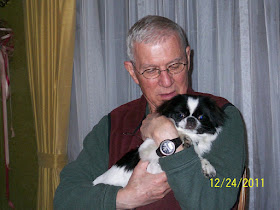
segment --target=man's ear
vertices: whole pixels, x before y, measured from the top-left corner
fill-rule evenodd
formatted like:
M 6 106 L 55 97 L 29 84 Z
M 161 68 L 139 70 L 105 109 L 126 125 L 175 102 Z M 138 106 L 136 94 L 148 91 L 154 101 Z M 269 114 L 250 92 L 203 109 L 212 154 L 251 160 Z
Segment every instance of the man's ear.
M 128 71 L 135 83 L 139 85 L 139 81 L 135 73 L 134 68 L 131 62 L 129 61 L 125 61 L 124 64 L 126 70 Z
M 190 46 L 187 46 L 186 49 L 186 53 L 188 65 L 188 71 L 190 68 L 190 55 L 191 53 Z

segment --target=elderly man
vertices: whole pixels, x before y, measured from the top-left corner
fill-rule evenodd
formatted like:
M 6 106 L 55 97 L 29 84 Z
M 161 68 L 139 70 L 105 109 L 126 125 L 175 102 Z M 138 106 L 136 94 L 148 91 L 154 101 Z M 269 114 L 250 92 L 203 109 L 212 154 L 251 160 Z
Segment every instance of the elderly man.
M 134 80 L 140 87 L 143 93 L 141 98 L 121 106 L 102 118 L 84 140 L 84 148 L 76 160 L 65 167 L 61 173 L 61 182 L 56 192 L 54 203 L 55 209 L 192 209 L 229 209 L 233 207 L 238 197 L 238 187 L 234 184 L 240 180 L 244 168 L 246 156 L 245 150 L 244 127 L 239 111 L 232 105 L 222 98 L 195 92 L 188 85 L 188 72 L 190 68 L 190 51 L 185 34 L 181 27 L 169 19 L 158 16 L 146 16 L 134 24 L 130 30 L 127 39 L 127 50 L 130 61 L 124 63 L 126 69 Z M 158 116 L 155 112 L 158 106 L 177 95 L 186 93 L 200 95 L 207 95 L 216 101 L 219 106 L 224 110 L 228 117 L 224 126 L 223 130 L 213 144 L 211 151 L 206 157 L 215 167 L 217 172 L 216 179 L 211 180 L 203 176 L 199 159 L 192 147 L 185 149 L 181 146 L 171 155 L 160 159 L 160 165 L 164 172 L 157 174 L 151 174 L 146 171 L 148 163 L 140 161 L 136 167 L 126 187 L 113 186 L 104 184 L 92 185 L 92 181 L 110 167 L 127 152 L 137 147 L 148 137 L 154 139 L 158 146 L 163 140 L 177 138 L 178 134 L 172 122 L 163 116 Z M 224 185 L 220 184 L 225 179 Z

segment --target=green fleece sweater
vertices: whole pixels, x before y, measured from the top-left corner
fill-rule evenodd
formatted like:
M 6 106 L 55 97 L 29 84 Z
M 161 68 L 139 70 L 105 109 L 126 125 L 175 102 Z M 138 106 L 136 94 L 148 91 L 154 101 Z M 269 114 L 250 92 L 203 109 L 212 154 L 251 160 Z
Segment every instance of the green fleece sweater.
M 216 178 L 210 180 L 204 177 L 201 171 L 201 164 L 199 159 L 192 146 L 191 147 L 168 157 L 160 158 L 160 165 L 167 175 L 169 184 L 174 192 L 175 197 L 178 201 L 182 209 L 230 209 L 236 201 L 238 193 L 238 185 L 241 178 L 245 164 L 246 155 L 245 148 L 245 134 L 243 121 L 238 110 L 233 106 L 229 106 L 224 110 L 228 117 L 222 131 L 213 143 L 210 153 L 205 156 L 215 168 L 217 172 Z M 54 209 L 96 209 L 100 210 L 105 209 L 116 209 L 116 196 L 118 191 L 121 187 L 112 186 L 103 184 L 93 186 L 92 181 L 101 174 L 105 172 L 108 168 L 109 155 L 108 142 L 109 135 L 108 131 L 109 127 L 109 117 L 105 115 L 87 136 L 84 141 L 84 148 L 76 160 L 68 164 L 62 171 L 60 175 L 61 179 L 54 198 Z

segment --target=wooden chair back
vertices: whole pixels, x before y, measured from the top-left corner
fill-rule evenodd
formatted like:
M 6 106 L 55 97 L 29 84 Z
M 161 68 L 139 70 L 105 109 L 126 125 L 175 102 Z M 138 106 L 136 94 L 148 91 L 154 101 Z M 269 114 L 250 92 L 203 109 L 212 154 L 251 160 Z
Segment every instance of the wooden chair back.
M 247 191 L 248 191 L 247 187 L 245 187 L 243 186 L 244 180 L 245 179 L 247 179 L 247 168 L 245 167 L 242 179 L 242 184 L 239 197 L 238 208 L 236 209 L 240 210 L 244 210 L 246 209 L 246 205 Z

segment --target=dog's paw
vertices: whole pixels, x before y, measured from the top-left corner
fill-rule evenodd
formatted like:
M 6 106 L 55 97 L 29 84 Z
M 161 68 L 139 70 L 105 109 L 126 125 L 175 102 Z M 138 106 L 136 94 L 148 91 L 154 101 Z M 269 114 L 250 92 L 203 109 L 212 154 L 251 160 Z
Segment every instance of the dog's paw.
M 189 136 L 185 135 L 179 135 L 180 138 L 183 143 L 183 147 L 185 148 L 189 148 L 192 144 L 192 141 Z
M 191 144 L 184 142 L 183 144 L 183 148 L 188 148 L 193 144 Z
M 202 170 L 205 177 L 208 178 L 214 178 L 216 176 L 216 172 L 215 168 L 211 165 L 209 161 L 205 159 L 201 159 Z

